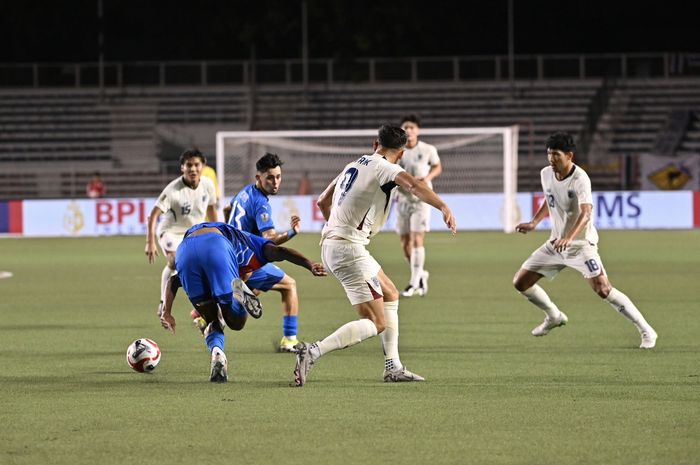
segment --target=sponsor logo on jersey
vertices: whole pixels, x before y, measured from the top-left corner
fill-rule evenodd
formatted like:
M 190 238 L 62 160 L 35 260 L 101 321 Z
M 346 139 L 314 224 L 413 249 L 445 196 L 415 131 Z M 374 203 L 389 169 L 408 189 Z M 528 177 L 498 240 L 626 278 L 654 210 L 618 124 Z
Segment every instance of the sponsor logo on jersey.
M 268 213 L 264 212 L 265 213 L 261 213 L 260 216 L 262 222 L 268 222 L 270 218 L 270 216 Z

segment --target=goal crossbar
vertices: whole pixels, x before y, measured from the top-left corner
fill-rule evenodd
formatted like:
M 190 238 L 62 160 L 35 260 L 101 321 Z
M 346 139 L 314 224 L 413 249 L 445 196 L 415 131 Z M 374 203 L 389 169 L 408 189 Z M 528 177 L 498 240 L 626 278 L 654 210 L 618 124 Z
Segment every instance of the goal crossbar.
M 291 148 L 301 152 L 307 148 L 304 139 L 327 139 L 357 137 L 367 137 L 367 143 L 363 142 L 361 148 L 341 145 L 323 145 L 313 144 L 314 151 L 318 152 L 319 148 L 329 154 L 364 154 L 370 146 L 369 141 L 377 136 L 377 129 L 350 129 L 346 130 L 303 130 L 265 131 L 222 131 L 216 133 L 216 169 L 222 196 L 227 195 L 225 184 L 225 163 L 226 143 L 240 145 L 265 142 L 268 146 Z M 503 230 L 511 233 L 514 229 L 517 217 L 517 203 L 518 125 L 499 127 L 443 128 L 429 128 L 421 129 L 421 137 L 433 138 L 430 142 L 438 147 L 438 151 L 454 146 L 478 142 L 481 138 L 497 135 L 502 137 L 502 161 L 503 176 L 502 180 L 504 200 L 503 207 Z M 434 142 L 439 140 L 439 136 L 464 136 L 464 138 L 446 142 L 443 147 Z M 450 166 L 443 166 L 445 170 Z

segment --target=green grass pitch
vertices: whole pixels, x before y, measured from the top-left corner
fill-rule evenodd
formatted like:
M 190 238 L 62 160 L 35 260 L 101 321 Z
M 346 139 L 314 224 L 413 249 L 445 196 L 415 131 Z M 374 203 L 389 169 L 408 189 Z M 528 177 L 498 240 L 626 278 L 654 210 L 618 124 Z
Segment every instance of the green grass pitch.
M 273 353 L 273 344 L 281 335 L 281 314 L 278 293 L 262 296 L 265 312 L 262 320 L 250 320 L 242 332 L 227 331 L 230 383 L 216 386 L 208 381 L 209 356 L 198 332 L 190 326 L 186 296 L 179 294 L 174 312 L 179 324 L 176 336 L 164 332 L 155 315 L 162 257 L 155 266 L 146 262 L 143 237 L 64 239 L 0 239 L 0 269 L 14 272 L 14 278 L 0 280 L 0 464 L 265 464 L 590 464 L 671 465 L 700 463 L 700 232 L 601 232 L 601 255 L 613 284 L 631 297 L 660 334 L 656 350 L 642 352 L 635 328 L 595 295 L 572 269 L 542 285 L 570 318 L 569 324 L 540 339 L 529 332 L 544 316 L 513 289 L 510 280 L 521 263 L 546 237 L 542 232 L 526 236 L 491 233 L 428 234 L 426 267 L 432 272 L 428 297 L 401 300 L 401 358 L 408 367 L 428 378 L 426 383 L 383 384 L 383 360 L 379 338 L 327 356 L 316 365 L 305 388 L 291 388 L 294 356 Z M 301 302 L 300 337 L 309 340 L 319 339 L 356 316 L 335 278 L 314 278 L 307 271 L 285 263 L 284 268 L 297 280 Z M 369 248 L 399 288 L 405 285 L 409 275 L 395 234 L 380 234 Z M 126 346 L 139 336 L 157 340 L 163 354 L 159 368 L 151 375 L 132 372 L 125 363 Z M 302 234 L 289 244 L 318 260 L 318 235 Z

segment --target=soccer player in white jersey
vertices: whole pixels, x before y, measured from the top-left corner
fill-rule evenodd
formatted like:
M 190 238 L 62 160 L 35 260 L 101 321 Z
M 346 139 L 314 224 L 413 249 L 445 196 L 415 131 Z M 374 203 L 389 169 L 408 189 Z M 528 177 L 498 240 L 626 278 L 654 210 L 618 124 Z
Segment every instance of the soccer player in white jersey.
M 573 163 L 575 142 L 568 133 L 558 132 L 551 135 L 546 142 L 549 165 L 541 170 L 541 183 L 546 200 L 530 221 L 516 225 L 516 231 L 524 233 L 534 230 L 549 212 L 552 227 L 549 239 L 526 260 L 514 277 L 513 284 L 520 293 L 545 313 L 544 322 L 532 330 L 533 336 L 544 336 L 552 329 L 567 324 L 568 318 L 550 299 L 546 292 L 537 283 L 544 275 L 553 279 L 564 267 L 570 267 L 580 272 L 595 292 L 623 316 L 632 322 L 641 335 L 641 349 L 650 349 L 655 346 L 657 334 L 630 299 L 625 294 L 613 287 L 608 278 L 597 249 L 598 235 L 592 220 L 593 210 L 591 184 L 588 175 L 578 166 Z
M 397 203 L 397 229 L 405 256 L 410 265 L 411 271 L 410 282 L 400 294 L 405 297 L 416 295 L 424 296 L 428 290 L 428 283 L 429 273 L 424 269 L 425 259 L 425 250 L 424 243 L 425 233 L 430 231 L 430 220 L 431 210 L 430 205 L 423 202 L 417 197 L 399 186 L 396 193 Z M 407 141 L 406 148 L 399 164 L 406 172 L 423 181 L 432 189 L 432 180 L 441 174 L 442 168 L 437 150 L 434 146 L 418 140 L 420 132 L 420 118 L 414 114 L 409 114 L 402 117 L 401 126 L 407 135 Z
M 349 347 L 380 333 L 385 357 L 384 382 L 423 381 L 424 378 L 405 369 L 399 357 L 398 344 L 399 327 L 398 316 L 399 294 L 397 288 L 365 248 L 371 237 L 381 230 L 388 216 L 391 191 L 398 185 L 442 212 L 444 222 L 454 234 L 456 230 L 455 218 L 446 203 L 429 188 L 425 182 L 417 179 L 396 164 L 403 154 L 407 135 L 401 128 L 385 125 L 380 128 L 374 154 L 364 156 L 348 164 L 319 197 L 317 203 L 327 222 L 322 231 L 322 260 L 325 266 L 341 283 L 351 304 L 357 309 L 360 319 L 347 323 L 325 338 L 313 343 L 300 342 L 297 346 L 297 361 L 294 373 L 296 386 L 303 386 L 312 367 L 320 357 L 336 350 Z
M 157 239 L 167 263 L 161 273 L 161 284 L 159 313 L 164 301 L 165 291 L 168 280 L 175 272 L 175 255 L 177 248 L 182 241 L 185 233 L 189 228 L 206 220 L 217 221 L 216 204 L 217 198 L 214 184 L 209 178 L 200 176 L 206 163 L 206 157 L 196 149 L 191 149 L 184 151 L 180 158 L 180 166 L 182 175 L 168 184 L 160 194 L 148 218 L 145 253 L 150 263 L 154 263 L 155 258 L 158 254 L 156 243 Z

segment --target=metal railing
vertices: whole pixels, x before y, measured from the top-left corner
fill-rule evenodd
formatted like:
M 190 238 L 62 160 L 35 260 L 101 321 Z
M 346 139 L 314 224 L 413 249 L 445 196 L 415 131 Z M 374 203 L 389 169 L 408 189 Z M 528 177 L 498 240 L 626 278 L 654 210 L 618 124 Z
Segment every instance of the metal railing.
M 208 61 L 112 62 L 96 63 L 0 63 L 0 87 L 38 88 L 43 87 L 100 88 L 105 87 L 195 85 L 306 84 L 310 83 L 337 84 L 359 82 L 404 82 L 492 80 L 501 81 L 509 79 L 511 62 L 506 54 L 489 56 L 465 56 L 397 58 L 379 57 L 345 60 L 332 58 L 310 59 L 306 64 L 300 59 L 280 59 Z M 660 53 L 574 54 L 540 55 L 515 55 L 512 62 L 514 79 L 540 80 L 564 78 L 568 79 L 689 76 L 700 76 L 700 53 L 668 52 Z

